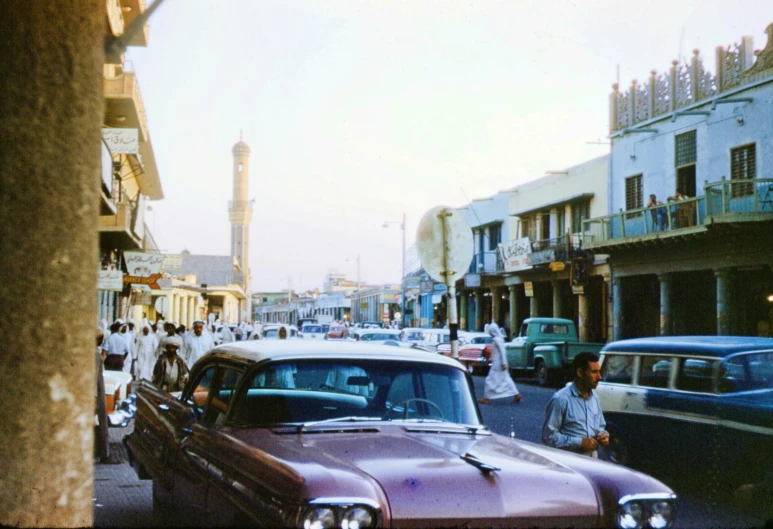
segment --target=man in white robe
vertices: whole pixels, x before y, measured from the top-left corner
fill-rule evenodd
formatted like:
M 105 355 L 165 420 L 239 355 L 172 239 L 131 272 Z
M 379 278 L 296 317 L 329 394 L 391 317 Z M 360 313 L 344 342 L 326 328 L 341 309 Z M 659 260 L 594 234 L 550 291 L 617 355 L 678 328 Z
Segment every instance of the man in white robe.
M 204 330 L 204 322 L 201 320 L 196 320 L 193 325 L 193 332 L 187 334 L 184 339 L 184 350 L 182 356 L 189 368 L 192 368 L 196 361 L 214 346 L 214 342 L 211 334 Z

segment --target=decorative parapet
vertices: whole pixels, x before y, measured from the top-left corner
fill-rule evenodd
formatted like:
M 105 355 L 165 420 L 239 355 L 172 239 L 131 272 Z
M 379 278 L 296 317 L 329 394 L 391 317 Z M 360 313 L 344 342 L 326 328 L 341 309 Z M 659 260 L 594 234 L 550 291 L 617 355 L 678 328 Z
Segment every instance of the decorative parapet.
M 705 69 L 699 50 L 694 50 L 690 63 L 681 64 L 674 60 L 669 71 L 659 74 L 653 69 L 647 82 L 640 84 L 634 79 L 628 90 L 620 91 L 618 83 L 612 86 L 613 90 L 610 96 L 610 132 L 614 132 L 714 97 L 730 90 L 773 76 L 773 23 L 766 28 L 768 39 L 765 49 L 758 53 L 755 61 L 753 49 L 753 38 L 743 37 L 740 44 L 734 44 L 725 48 L 719 46 L 716 50 L 716 75 Z

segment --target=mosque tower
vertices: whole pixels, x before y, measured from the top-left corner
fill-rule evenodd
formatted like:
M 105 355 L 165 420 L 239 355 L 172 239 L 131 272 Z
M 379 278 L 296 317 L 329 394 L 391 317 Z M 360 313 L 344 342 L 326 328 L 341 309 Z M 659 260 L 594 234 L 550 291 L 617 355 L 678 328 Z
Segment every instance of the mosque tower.
M 233 199 L 229 204 L 229 219 L 231 223 L 231 256 L 236 258 L 243 273 L 243 288 L 247 297 L 246 302 L 240 309 L 240 320 L 252 320 L 251 293 L 251 277 L 249 265 L 249 227 L 252 216 L 252 202 L 249 198 L 249 158 L 250 150 L 247 144 L 243 141 L 240 133 L 240 141 L 235 144 L 232 149 L 233 159 Z

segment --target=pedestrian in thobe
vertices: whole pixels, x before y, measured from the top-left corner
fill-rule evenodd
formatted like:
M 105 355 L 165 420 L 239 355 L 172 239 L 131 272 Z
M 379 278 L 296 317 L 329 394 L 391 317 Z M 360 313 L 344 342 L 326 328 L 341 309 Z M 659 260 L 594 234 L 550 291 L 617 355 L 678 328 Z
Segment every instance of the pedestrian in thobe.
M 94 455 L 95 461 L 102 463 L 106 462 L 109 457 L 109 440 L 104 378 L 104 367 L 101 347 L 104 341 L 104 332 L 102 328 L 98 327 L 96 333 L 96 420 L 94 436 Z
M 188 379 L 189 371 L 184 361 L 177 353 L 180 349 L 182 345 L 182 341 L 178 335 L 165 337 L 163 343 L 164 355 L 159 358 L 154 366 L 152 383 L 162 391 L 171 392 L 181 391 Z
M 183 356 L 189 369 L 192 368 L 196 361 L 200 358 L 214 346 L 214 342 L 211 334 L 204 330 L 204 321 L 200 320 L 195 320 L 193 326 L 193 332 L 188 334 L 184 339 L 184 347 Z
M 102 346 L 102 353 L 104 357 L 104 370 L 122 371 L 124 366 L 125 360 L 130 354 L 127 342 L 124 337 L 120 334 L 121 324 L 116 322 L 111 325 L 110 329 L 111 333 Z
M 176 325 L 172 322 L 166 321 L 163 325 L 163 332 L 158 333 L 158 346 L 155 352 L 155 357 L 157 359 L 164 355 L 164 349 L 163 347 L 164 339 L 169 337 L 176 336 Z
M 235 339 L 234 335 L 229 326 L 230 325 L 224 324 L 220 332 L 221 343 L 230 343 L 236 340 Z
M 126 373 L 133 373 L 133 366 L 135 358 L 134 355 L 134 343 L 132 334 L 129 331 L 129 325 L 125 323 L 122 324 L 119 332 L 127 344 L 129 353 L 125 359 L 124 364 L 122 370 Z
M 142 329 L 142 333 L 137 337 L 136 364 L 136 369 L 135 378 L 138 380 L 144 379 L 152 382 L 153 373 L 153 369 L 156 361 L 155 352 L 158 347 L 158 341 L 155 335 L 150 332 L 150 327 L 146 325 Z
M 487 328 L 487 332 L 493 337 L 490 360 L 491 366 L 484 385 L 484 397 L 477 401 L 482 404 L 488 404 L 491 399 L 508 398 L 513 397 L 513 403 L 518 403 L 522 399 L 515 383 L 510 376 L 507 357 L 503 339 L 499 327 L 496 323 L 490 323 Z

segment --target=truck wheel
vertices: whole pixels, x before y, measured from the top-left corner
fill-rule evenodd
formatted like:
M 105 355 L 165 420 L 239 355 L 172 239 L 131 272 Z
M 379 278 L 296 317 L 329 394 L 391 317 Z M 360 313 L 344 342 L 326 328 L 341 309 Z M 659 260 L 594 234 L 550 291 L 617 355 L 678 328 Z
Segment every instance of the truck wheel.
M 547 385 L 549 381 L 549 370 L 542 359 L 536 361 L 535 367 L 535 371 L 536 379 L 538 384 L 543 387 Z

